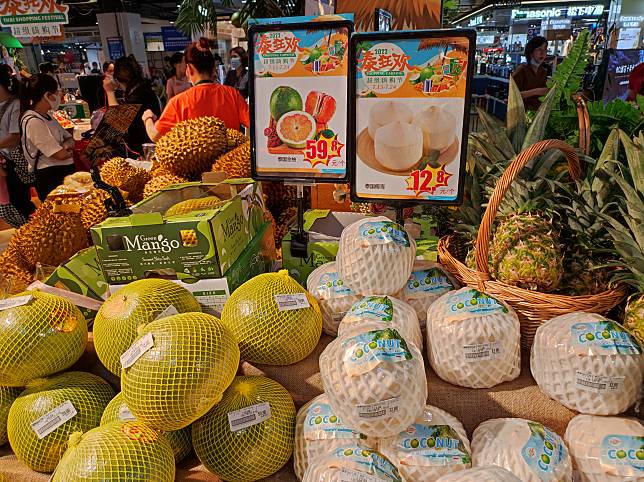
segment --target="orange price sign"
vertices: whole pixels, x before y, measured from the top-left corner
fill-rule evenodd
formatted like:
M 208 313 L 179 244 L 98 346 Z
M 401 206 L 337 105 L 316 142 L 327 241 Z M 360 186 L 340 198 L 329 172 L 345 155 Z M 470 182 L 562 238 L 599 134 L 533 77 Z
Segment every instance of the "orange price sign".
M 438 188 L 448 186 L 448 180 L 453 175 L 447 172 L 446 172 L 443 165 L 436 167 L 428 166 L 421 170 L 416 170 L 411 172 L 409 177 L 406 179 L 407 185 L 406 189 L 415 192 L 416 196 L 427 193 L 427 194 L 433 195 Z
M 337 140 L 337 135 L 334 134 L 330 139 L 323 134 L 317 140 L 313 139 L 306 142 L 306 148 L 304 152 L 304 160 L 310 162 L 313 167 L 318 164 L 329 165 L 329 161 L 335 157 L 340 157 L 342 148 L 345 146 Z

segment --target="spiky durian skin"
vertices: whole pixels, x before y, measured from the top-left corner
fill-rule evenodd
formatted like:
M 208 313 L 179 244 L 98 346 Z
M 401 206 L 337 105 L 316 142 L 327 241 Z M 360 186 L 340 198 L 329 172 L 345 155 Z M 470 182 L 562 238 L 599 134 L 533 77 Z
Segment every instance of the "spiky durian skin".
M 170 185 L 175 184 L 179 184 L 184 183 L 189 181 L 185 178 L 171 174 L 163 174 L 158 176 L 153 177 L 145 186 L 144 191 L 144 197 L 146 198 Z
M 28 263 L 34 266 L 38 263 L 49 266 L 57 266 L 69 260 L 75 253 L 88 246 L 87 232 L 82 223 L 80 214 L 81 206 L 70 204 L 59 204 L 52 201 L 46 200 L 35 212 L 27 224 L 21 227 L 14 235 L 12 239 L 20 254 Z
M 227 150 L 229 151 L 249 141 L 249 138 L 236 129 L 227 129 L 226 133 L 227 141 Z
M 19 293 L 25 290 L 34 280 L 35 268 L 28 263 L 19 253 L 15 246 L 10 243 L 5 251 L 0 256 L 0 292 L 6 293 L 11 295 Z
M 190 179 L 195 179 L 211 168 L 213 161 L 229 149 L 225 124 L 216 117 L 201 117 L 180 122 L 169 132 L 158 140 L 155 147 L 156 163 L 158 167 L 172 174 Z
M 110 196 L 107 192 L 101 189 L 93 189 L 84 197 L 81 212 L 81 221 L 85 229 L 89 229 L 93 226 L 102 222 L 107 218 L 108 213 L 104 203 Z
M 552 231 L 552 225 L 542 217 L 532 214 L 514 214 L 501 221 L 496 230 L 490 244 L 491 272 L 494 278 L 505 283 L 523 288 L 545 292 L 552 292 L 559 287 L 563 273 L 563 256 L 557 237 Z
M 127 160 L 117 157 L 108 161 L 100 168 L 100 172 L 102 180 L 111 185 L 121 190 L 127 200 L 133 203 L 139 202 L 143 197 L 144 188 L 146 184 L 152 177 L 150 173 L 144 169 L 132 166 Z
M 283 212 L 290 208 L 295 207 L 297 203 L 297 191 L 295 186 L 287 186 L 280 182 L 266 181 L 262 181 L 262 191 L 265 196 L 266 204 L 268 208 L 276 219 L 279 220 Z
M 640 293 L 632 296 L 629 300 L 626 306 L 624 321 L 624 325 L 627 330 L 629 330 L 642 346 L 644 346 L 644 293 Z
M 213 172 L 224 171 L 228 178 L 248 178 L 251 176 L 250 155 L 250 142 L 248 141 L 238 147 L 223 155 L 213 164 L 212 169 Z
M 208 196 L 208 197 L 193 199 L 182 201 L 172 206 L 165 212 L 165 216 L 174 216 L 189 213 L 193 211 L 213 208 L 222 203 L 221 199 L 216 196 Z

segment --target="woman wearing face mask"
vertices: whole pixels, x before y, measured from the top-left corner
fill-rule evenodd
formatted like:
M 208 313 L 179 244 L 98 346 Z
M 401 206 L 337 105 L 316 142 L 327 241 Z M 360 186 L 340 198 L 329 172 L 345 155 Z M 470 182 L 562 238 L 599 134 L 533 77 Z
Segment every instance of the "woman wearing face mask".
M 166 91 L 168 100 L 177 95 L 189 89 L 192 85 L 186 75 L 186 64 L 184 58 L 184 54 L 181 52 L 175 52 L 170 59 L 170 63 L 175 74 L 167 80 Z
M 118 84 L 124 91 L 124 104 L 137 104 L 141 105 L 139 112 L 151 111 L 154 115 L 159 115 L 161 111 L 161 106 L 158 98 L 152 89 L 150 82 L 144 78 L 141 67 L 133 55 L 116 60 L 114 68 L 114 78 L 112 82 L 107 76 L 103 83 L 107 96 L 109 106 L 115 106 L 119 104 L 115 94 Z M 130 126 L 128 130 L 126 143 L 129 151 L 126 155 L 133 156 L 142 155 L 142 144 L 151 142 L 139 113 Z
M 229 53 L 231 60 L 231 68 L 226 77 L 224 84 L 236 88 L 245 99 L 248 98 L 248 56 L 246 51 L 241 47 L 236 47 L 231 49 Z
M 186 69 L 187 75 L 194 87 L 170 99 L 160 118 L 155 123 L 156 117 L 152 111 L 145 111 L 142 117 L 149 137 L 156 142 L 160 137 L 168 132 L 179 122 L 206 116 L 213 116 L 222 120 L 227 128 L 239 130 L 241 125 L 249 127 L 249 116 L 248 105 L 236 89 L 213 82 L 216 66 L 215 59 L 210 49 L 210 43 L 208 39 L 203 38 L 188 47 L 185 53 Z
M 533 38 L 526 44 L 525 51 L 525 55 L 527 63 L 519 66 L 512 76 L 522 96 L 526 110 L 537 110 L 542 102 L 538 99 L 549 91 L 546 86 L 547 78 L 547 69 L 542 65 L 547 55 L 547 41 L 544 37 L 538 36 Z
M 64 130 L 57 121 L 50 116 L 49 112 L 58 110 L 61 100 L 61 93 L 55 79 L 46 74 L 36 74 L 27 79 L 23 79 L 20 91 L 21 105 L 23 113 L 20 125 L 22 136 L 21 142 L 24 155 L 29 165 L 29 170 L 35 174 L 35 187 L 39 198 L 42 202 L 52 190 L 63 183 L 64 177 L 75 172 L 72 150 L 74 143 L 71 134 Z

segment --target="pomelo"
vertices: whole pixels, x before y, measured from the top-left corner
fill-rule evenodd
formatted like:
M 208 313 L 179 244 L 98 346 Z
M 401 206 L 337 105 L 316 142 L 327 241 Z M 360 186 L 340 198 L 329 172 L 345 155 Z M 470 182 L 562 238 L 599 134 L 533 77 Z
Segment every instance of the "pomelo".
M 314 118 L 306 112 L 298 110 L 289 112 L 282 116 L 277 123 L 276 128 L 277 135 L 282 142 L 288 146 L 297 149 L 305 148 L 307 141 L 314 138 L 316 131 L 316 123 Z
M 77 307 L 69 301 L 61 297 L 34 290 L 17 295 L 14 300 L 28 301 L 27 303 L 0 311 L 0 386 L 24 387 L 30 380 L 47 376 L 70 367 L 77 361 L 84 352 L 88 337 L 87 322 Z
M 240 357 L 237 342 L 233 335 L 216 317 L 203 313 L 184 313 L 153 321 L 141 329 L 139 340 L 152 339 L 153 345 L 141 354 L 131 366 L 121 371 L 121 386 L 126 403 L 136 418 L 158 430 L 172 431 L 184 428 L 208 412 L 221 398 L 224 391 L 231 383 L 237 370 Z
M 18 459 L 33 470 L 40 472 L 50 472 L 55 469 L 65 450 L 68 438 L 74 432 L 89 430 L 99 425 L 101 416 L 105 408 L 114 395 L 114 391 L 108 383 L 96 375 L 83 372 L 68 372 L 45 379 L 34 380 L 20 395 L 11 406 L 8 419 L 8 435 L 10 444 Z M 58 420 L 65 422 L 56 428 L 54 422 Z M 47 415 L 47 419 L 40 418 Z
M 201 462 L 212 472 L 222 479 L 228 481 L 253 481 L 268 477 L 282 468 L 292 456 L 296 413 L 293 401 L 287 390 L 277 382 L 265 377 L 242 376 L 236 378 L 226 391 L 221 401 L 206 415 L 193 424 L 192 433 L 194 448 Z
M 171 448 L 167 440 L 154 430 L 143 424 L 135 421 L 112 422 L 89 431 L 82 435 L 77 433 L 69 439 L 69 447 L 52 477 L 52 482 L 128 481 L 133 480 L 144 482 L 173 482 L 175 478 L 175 463 Z
M 101 418 L 100 426 L 114 422 L 123 422 L 137 420 L 131 412 L 124 399 L 122 392 L 119 392 L 108 404 Z M 191 436 L 191 427 L 187 427 L 176 431 L 164 432 L 160 432 L 168 441 L 173 451 L 176 463 L 180 462 L 192 451 Z
M 233 332 L 239 343 L 242 358 L 252 363 L 275 365 L 287 365 L 295 363 L 303 359 L 313 351 L 320 339 L 322 327 L 322 316 L 317 300 L 288 275 L 288 271 L 282 270 L 277 273 L 268 273 L 259 275 L 240 286 L 227 301 L 221 315 L 222 323 Z
M 121 367 L 119 358 L 131 345 L 137 337 L 137 327 L 145 325 L 160 317 L 179 313 L 200 312 L 201 308 L 194 296 L 186 289 L 168 280 L 158 279 L 145 279 L 133 282 L 122 288 L 107 299 L 100 308 L 94 321 L 93 329 L 95 350 L 100 360 L 106 368 L 116 375 L 120 375 Z
M 7 432 L 7 422 L 10 408 L 15 399 L 19 396 L 21 389 L 13 387 L 0 387 L 0 446 L 4 445 L 8 441 Z
M 303 107 L 303 102 L 300 94 L 294 88 L 287 86 L 279 86 L 272 92 L 270 99 L 270 109 L 271 115 L 275 122 L 279 121 L 282 116 L 288 112 L 295 111 L 302 111 Z

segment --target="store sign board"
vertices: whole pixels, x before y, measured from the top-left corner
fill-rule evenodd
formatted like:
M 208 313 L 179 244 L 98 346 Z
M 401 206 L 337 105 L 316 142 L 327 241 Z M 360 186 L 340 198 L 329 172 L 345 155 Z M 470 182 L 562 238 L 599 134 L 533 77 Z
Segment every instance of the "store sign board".
M 619 97 L 622 98 L 626 93 L 628 87 L 630 74 L 638 64 L 644 62 L 644 49 L 620 50 L 616 49 L 609 51 L 608 63 L 603 95 L 602 97 L 604 101 L 609 101 Z
M 511 18 L 517 20 L 528 20 L 552 18 L 557 18 L 562 17 L 566 18 L 581 17 L 597 17 L 601 16 L 604 10 L 604 5 L 598 4 L 599 5 L 560 7 L 556 7 L 541 9 L 512 9 Z
M 0 26 L 8 27 L 15 26 L 20 26 L 28 24 L 67 24 L 69 6 L 56 3 L 54 0 L 5 0 L 0 3 Z
M 122 37 L 109 37 L 106 39 L 108 48 L 109 58 L 115 60 L 125 56 L 125 50 Z
M 250 65 L 251 163 L 253 179 L 293 179 L 315 182 L 339 182 L 348 180 L 346 151 L 348 124 L 346 113 L 348 109 L 348 43 L 354 24 L 348 20 L 298 23 L 268 24 L 253 24 L 249 30 L 249 51 L 253 54 Z
M 468 25 L 470 27 L 475 27 L 480 25 L 483 24 L 484 20 L 483 15 L 479 15 L 479 16 L 473 18 L 469 20 Z
M 175 27 L 161 27 L 161 31 L 162 39 L 165 51 L 171 52 L 178 51 L 182 51 L 186 49 L 191 42 L 191 39 L 182 33 L 178 31 Z
M 462 201 L 471 94 L 470 88 L 473 75 L 476 34 L 474 30 L 455 29 L 359 34 L 353 36 L 351 42 L 351 141 L 349 145 L 349 157 L 351 164 L 351 196 L 354 201 L 379 201 L 394 204 L 458 204 Z
M 23 25 L 17 25 L 11 26 L 11 31 L 13 36 L 18 38 L 49 37 L 58 37 L 63 34 L 62 25 L 58 24 L 25 24 Z

